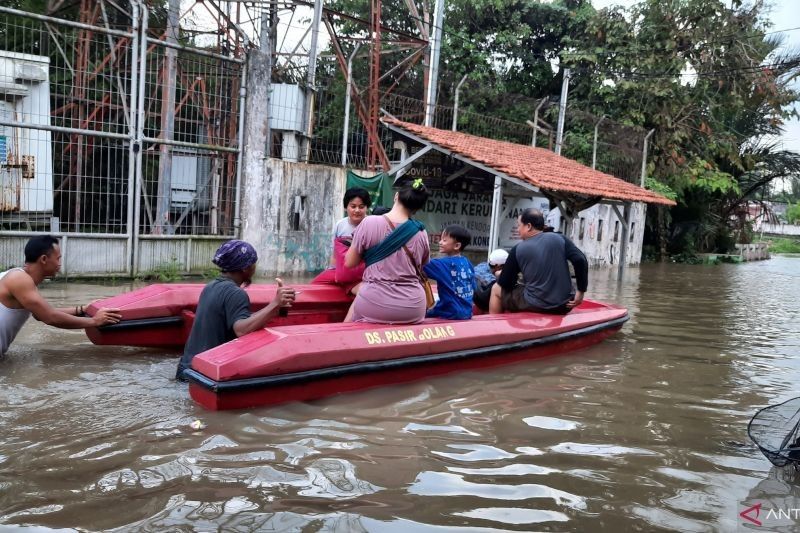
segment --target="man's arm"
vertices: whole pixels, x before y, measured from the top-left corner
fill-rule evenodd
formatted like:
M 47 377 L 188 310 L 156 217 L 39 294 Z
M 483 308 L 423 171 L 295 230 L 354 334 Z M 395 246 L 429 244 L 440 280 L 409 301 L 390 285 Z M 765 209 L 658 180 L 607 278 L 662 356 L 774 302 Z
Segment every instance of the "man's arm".
M 77 317 L 53 307 L 43 298 L 30 277 L 23 273 L 7 274 L 7 286 L 11 294 L 20 304 L 24 308 L 31 312 L 35 318 L 49 325 L 65 329 L 79 329 L 117 323 L 121 318 L 118 309 L 101 309 L 92 317 Z
M 58 311 L 74 316 L 79 316 L 77 317 L 83 316 L 85 312 L 84 307 L 87 307 L 83 305 L 73 305 L 75 306 L 63 307 L 57 308 Z
M 576 284 L 576 294 L 574 299 L 567 303 L 567 307 L 572 308 L 580 304 L 583 300 L 584 295 L 588 287 L 588 262 L 583 252 L 568 239 L 565 236 L 565 250 L 566 258 L 573 266 L 575 272 Z
M 497 282 L 504 290 L 508 291 L 513 290 L 517 283 L 520 270 L 516 257 L 517 245 L 511 249 L 511 250 L 499 276 Z
M 285 306 L 289 308 L 295 300 L 295 290 L 292 288 L 279 286 L 273 299 L 267 306 L 246 318 L 240 319 L 235 322 L 232 329 L 238 338 L 242 336 L 265 327 L 268 322 L 278 314 L 280 308 Z

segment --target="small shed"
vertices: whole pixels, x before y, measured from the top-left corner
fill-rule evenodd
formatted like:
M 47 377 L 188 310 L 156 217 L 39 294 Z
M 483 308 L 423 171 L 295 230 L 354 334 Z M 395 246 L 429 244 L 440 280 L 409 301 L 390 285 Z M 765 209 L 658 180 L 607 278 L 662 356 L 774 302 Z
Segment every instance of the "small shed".
M 573 222 L 579 213 L 598 204 L 605 204 L 618 220 L 616 227 L 621 229 L 619 257 L 626 258 L 631 228 L 631 215 L 634 204 L 648 204 L 675 205 L 674 201 L 644 188 L 591 168 L 545 149 L 485 138 L 455 131 L 443 130 L 402 121 L 392 117 L 383 117 L 382 122 L 400 138 L 404 157 L 387 172 L 398 177 L 412 168 L 414 164 L 434 152 L 442 154 L 457 165 L 450 165 L 440 177 L 442 184 L 450 184 L 470 174 L 484 183 L 483 190 L 492 193 L 488 250 L 501 244 L 500 224 L 515 204 L 507 199 L 517 197 L 542 196 L 558 209 L 565 222 L 561 228 L 568 236 L 572 234 Z M 620 260 L 622 266 L 628 261 Z

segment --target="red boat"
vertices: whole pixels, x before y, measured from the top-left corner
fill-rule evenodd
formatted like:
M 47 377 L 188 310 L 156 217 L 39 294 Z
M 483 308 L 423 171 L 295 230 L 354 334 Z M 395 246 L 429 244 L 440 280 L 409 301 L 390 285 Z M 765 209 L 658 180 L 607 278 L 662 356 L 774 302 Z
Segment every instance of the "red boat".
M 319 398 L 333 394 L 423 378 L 456 370 L 479 368 L 562 353 L 597 343 L 619 330 L 628 317 L 626 308 L 587 300 L 566 316 L 529 313 L 479 315 L 468 321 L 428 320 L 416 325 L 383 325 L 341 322 L 352 300 L 339 287 L 328 285 L 294 285 L 299 292 L 296 303 L 287 317 L 276 318 L 268 327 L 197 355 L 187 373 L 191 397 L 206 408 L 216 410 L 240 408 Z M 155 285 L 94 303 L 88 310 L 91 315 L 98 307 L 119 307 L 124 319 L 116 325 L 86 331 L 95 344 L 140 346 L 181 347 L 188 336 L 202 285 L 179 284 L 175 285 Z M 254 310 L 265 306 L 274 297 L 275 285 L 254 285 L 247 289 Z

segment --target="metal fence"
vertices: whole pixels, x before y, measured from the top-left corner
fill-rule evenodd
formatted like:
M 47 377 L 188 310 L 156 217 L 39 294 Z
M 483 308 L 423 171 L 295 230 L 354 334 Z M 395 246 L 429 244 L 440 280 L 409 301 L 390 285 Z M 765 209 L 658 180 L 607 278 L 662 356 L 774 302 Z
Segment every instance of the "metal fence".
M 343 149 L 347 152 L 346 167 L 366 168 L 367 134 L 354 109 L 350 110 L 349 119 L 345 121 L 345 100 L 342 80 L 334 77 L 322 81 L 318 88 L 314 118 L 314 133 L 308 162 L 339 165 L 344 165 Z M 484 137 L 524 144 L 530 143 L 532 129 L 527 124 L 510 121 L 478 113 L 461 111 L 456 117 L 458 131 Z M 425 105 L 423 100 L 392 93 L 381 95 L 381 108 L 387 113 L 403 121 L 419 124 L 424 123 Z M 454 107 L 438 105 L 434 108 L 433 127 L 450 130 L 453 125 Z M 387 128 L 381 127 L 379 133 L 385 150 L 392 160 L 392 137 Z M 274 157 L 280 157 L 280 151 L 274 151 Z M 345 122 L 349 125 L 345 135 Z
M 71 16 L 59 18 L 0 7 L 0 230 L 10 236 L 35 232 L 124 239 L 124 246 L 112 253 L 123 255 L 124 268 L 115 267 L 112 271 L 137 271 L 177 255 L 169 250 L 146 261 L 137 259 L 141 239 L 193 236 L 221 239 L 234 235 L 238 218 L 237 185 L 240 171 L 241 111 L 244 96 L 246 37 L 233 31 L 217 32 L 217 39 L 201 42 L 179 28 L 176 0 L 170 13 L 152 12 L 135 0 L 126 6 L 106 0 L 91 3 L 83 1 Z M 179 17 L 193 21 L 192 10 L 215 8 L 213 3 L 195 3 Z
M 640 184 L 644 140 L 647 132 L 640 128 L 624 125 L 570 106 L 567 111 L 562 149 L 563 155 L 635 184 Z M 318 87 L 314 134 L 311 143 L 310 162 L 339 165 L 344 165 L 343 149 L 347 152 L 346 167 L 366 168 L 367 134 L 355 111 L 351 108 L 349 119 L 345 120 L 344 80 L 332 76 Z M 433 127 L 450 130 L 454 128 L 458 131 L 482 137 L 528 145 L 532 144 L 534 139 L 532 121 L 518 122 L 444 105 L 436 105 L 433 117 Z M 381 95 L 381 109 L 400 120 L 423 125 L 426 105 L 423 100 L 392 93 Z M 536 146 L 554 150 L 555 128 L 549 125 L 557 123 L 558 101 L 545 101 L 538 115 L 539 131 L 536 137 Z M 381 127 L 379 134 L 387 154 L 393 159 L 392 137 L 386 128 Z M 346 136 L 343 132 L 346 121 L 348 125 Z M 274 151 L 273 156 L 280 157 L 280 151 Z M 597 136 L 593 135 L 597 125 Z

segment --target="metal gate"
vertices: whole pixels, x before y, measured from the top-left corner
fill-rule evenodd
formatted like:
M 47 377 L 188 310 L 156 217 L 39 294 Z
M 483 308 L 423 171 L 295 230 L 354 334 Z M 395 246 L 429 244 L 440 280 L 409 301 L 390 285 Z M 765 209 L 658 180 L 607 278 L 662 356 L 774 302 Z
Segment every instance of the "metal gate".
M 91 275 L 130 274 L 151 270 L 167 263 L 186 273 L 206 266 L 215 245 L 238 233 L 240 159 L 246 38 L 234 27 L 219 31 L 216 41 L 181 31 L 180 21 L 192 13 L 178 13 L 179 2 L 173 0 L 166 16 L 151 14 L 144 4 L 132 0 L 126 8 L 107 0 L 82 0 L 70 18 L 40 15 L 0 6 L 0 232 L 0 267 L 19 263 L 23 244 L 30 235 L 43 232 L 61 236 L 65 271 Z M 198 3 L 189 9 L 214 9 L 214 2 Z

